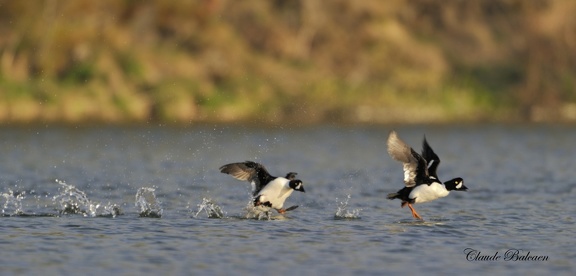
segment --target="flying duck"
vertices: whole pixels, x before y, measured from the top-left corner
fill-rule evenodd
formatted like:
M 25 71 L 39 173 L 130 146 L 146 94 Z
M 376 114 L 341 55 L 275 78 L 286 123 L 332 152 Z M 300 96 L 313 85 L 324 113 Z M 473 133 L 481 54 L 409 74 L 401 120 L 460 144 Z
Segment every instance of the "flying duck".
M 462 178 L 458 177 L 443 183 L 439 179 L 436 171 L 440 163 L 440 159 L 432 149 L 424 136 L 422 154 L 419 154 L 399 138 L 396 132 L 392 131 L 387 139 L 388 152 L 391 157 L 396 160 L 403 163 L 404 177 L 405 187 L 394 193 L 387 194 L 387 199 L 398 199 L 402 200 L 401 207 L 408 206 L 412 213 L 413 217 L 422 220 L 422 218 L 415 210 L 412 206 L 412 204 L 432 201 L 448 195 L 450 191 L 466 191 L 467 189 Z
M 249 181 L 252 186 L 252 194 L 254 198 L 254 206 L 265 206 L 275 209 L 278 213 L 283 214 L 287 211 L 296 209 L 298 205 L 283 209 L 284 201 L 290 196 L 293 191 L 305 192 L 302 181 L 295 178 L 298 173 L 292 172 L 287 173 L 285 177 L 277 177 L 270 175 L 264 166 L 258 163 L 249 161 L 228 164 L 220 167 L 220 172 L 228 174 L 239 180 Z

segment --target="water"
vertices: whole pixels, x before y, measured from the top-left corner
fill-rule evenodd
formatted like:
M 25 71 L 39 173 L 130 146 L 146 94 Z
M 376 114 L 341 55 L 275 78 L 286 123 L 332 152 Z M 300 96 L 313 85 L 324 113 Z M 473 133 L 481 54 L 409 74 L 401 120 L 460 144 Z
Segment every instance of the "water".
M 273 128 L 263 129 L 237 126 L 97 128 L 0 128 L 0 205 L 3 209 L 0 224 L 0 265 L 2 275 L 114 274 L 219 275 L 258 273 L 281 275 L 313 274 L 320 275 L 380 275 L 384 273 L 418 274 L 425 273 L 452 275 L 464 273 L 539 274 L 574 275 L 574 270 L 576 173 L 574 163 L 576 126 L 476 126 L 426 126 L 395 127 L 401 138 L 419 150 L 423 133 L 442 160 L 438 173 L 443 180 L 458 176 L 464 177 L 468 192 L 453 192 L 447 198 L 415 206 L 425 222 L 414 221 L 408 208 L 400 208 L 400 201 L 385 200 L 385 195 L 402 187 L 402 166 L 387 155 L 385 142 L 391 127 L 343 127 Z M 285 215 L 247 219 L 246 205 L 250 200 L 250 185 L 218 172 L 219 165 L 251 159 L 264 163 L 272 174 L 281 175 L 294 170 L 304 182 L 306 193 L 292 193 L 285 206 L 300 205 Z M 505 251 L 519 248 L 523 255 L 548 257 L 545 261 L 504 260 Z M 480 258 L 467 254 L 472 249 L 480 252 Z M 488 256 L 501 256 L 495 260 L 479 261 Z
M 163 211 L 161 202 L 157 198 L 155 192 L 156 188 L 147 187 L 143 187 L 138 189 L 135 198 L 135 204 L 140 211 L 139 213 L 140 217 L 146 217 L 161 218 Z

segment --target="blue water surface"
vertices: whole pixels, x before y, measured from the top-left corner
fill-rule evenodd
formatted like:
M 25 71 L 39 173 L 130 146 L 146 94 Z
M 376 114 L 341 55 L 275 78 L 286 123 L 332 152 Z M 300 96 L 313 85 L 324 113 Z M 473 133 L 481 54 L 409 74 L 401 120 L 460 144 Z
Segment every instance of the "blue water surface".
M 243 126 L 205 125 L 193 127 L 142 126 L 136 127 L 4 127 L 0 129 L 0 205 L 3 215 L 0 219 L 0 265 L 2 275 L 220 275 L 243 274 L 299 275 L 381 275 L 385 273 L 412 275 L 427 273 L 450 275 L 496 272 L 502 275 L 537 274 L 574 275 L 575 246 L 576 146 L 576 127 L 540 125 L 328 126 L 258 128 Z M 424 222 L 413 219 L 408 208 L 400 208 L 400 201 L 386 200 L 385 195 L 403 187 L 402 165 L 388 157 L 385 140 L 392 129 L 419 152 L 424 134 L 442 161 L 438 173 L 442 180 L 463 177 L 469 192 L 453 192 L 445 198 L 415 206 Z M 276 176 L 294 170 L 305 184 L 306 193 L 292 193 L 285 206 L 299 205 L 298 209 L 270 219 L 246 219 L 246 206 L 250 199 L 250 185 L 218 172 L 220 165 L 246 160 L 261 162 Z M 142 216 L 146 208 L 156 210 L 156 216 Z M 509 249 L 519 253 L 506 256 Z

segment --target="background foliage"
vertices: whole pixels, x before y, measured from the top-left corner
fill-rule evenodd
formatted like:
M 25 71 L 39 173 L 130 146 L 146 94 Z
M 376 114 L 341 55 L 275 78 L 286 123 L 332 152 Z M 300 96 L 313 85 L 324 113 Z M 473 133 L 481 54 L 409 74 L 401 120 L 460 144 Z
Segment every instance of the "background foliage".
M 21 1 L 0 0 L 0 122 L 10 123 L 27 122 L 153 122 L 184 123 L 214 121 L 239 121 L 264 123 L 295 122 L 308 123 L 332 121 L 381 123 L 400 122 L 509 121 L 576 121 L 576 0 L 496 0 L 474 1 L 450 0 L 368 0 L 360 1 L 282 0 L 260 1 L 210 0 L 142 1 L 129 0 Z

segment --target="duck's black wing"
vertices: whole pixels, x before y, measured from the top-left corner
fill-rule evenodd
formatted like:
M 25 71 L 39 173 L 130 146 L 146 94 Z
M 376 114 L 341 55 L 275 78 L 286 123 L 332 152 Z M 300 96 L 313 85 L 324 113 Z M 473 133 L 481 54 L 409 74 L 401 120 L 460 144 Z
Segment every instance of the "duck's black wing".
M 427 142 L 426 138 L 425 136 L 423 142 L 422 155 L 426 162 L 428 167 L 428 173 L 430 177 L 433 177 L 437 180 L 439 180 L 437 174 L 437 169 L 440 163 L 440 159 Z
M 294 180 L 297 174 L 296 172 L 290 172 L 284 177 L 289 180 Z
M 404 175 L 404 182 L 407 187 L 413 187 L 424 183 L 428 184 L 428 170 L 426 160 L 398 137 L 396 132 L 392 131 L 389 136 L 388 141 L 387 139 L 388 152 L 391 157 L 396 160 L 403 163 Z
M 270 175 L 264 166 L 258 163 L 250 161 L 244 161 L 246 162 L 233 163 L 221 166 L 220 168 L 220 172 L 228 174 L 239 180 L 249 181 L 252 185 L 252 194 L 255 196 L 261 191 L 263 187 L 275 178 L 274 176 Z

